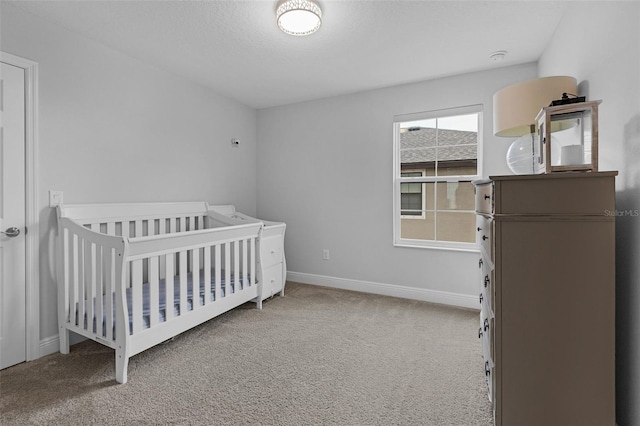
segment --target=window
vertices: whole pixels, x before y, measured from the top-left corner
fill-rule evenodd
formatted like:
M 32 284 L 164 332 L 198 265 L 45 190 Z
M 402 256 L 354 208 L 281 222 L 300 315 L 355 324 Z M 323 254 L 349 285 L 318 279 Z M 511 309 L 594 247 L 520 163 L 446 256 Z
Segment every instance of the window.
M 475 249 L 474 189 L 471 181 L 480 177 L 482 106 L 465 107 L 399 116 L 394 119 L 394 245 L 434 247 L 461 249 Z
M 422 183 L 414 182 L 405 182 L 400 184 L 401 200 L 401 215 L 409 217 L 422 216 L 424 208 L 424 191 Z M 416 172 L 401 172 L 401 177 L 423 177 L 423 171 L 418 171 Z

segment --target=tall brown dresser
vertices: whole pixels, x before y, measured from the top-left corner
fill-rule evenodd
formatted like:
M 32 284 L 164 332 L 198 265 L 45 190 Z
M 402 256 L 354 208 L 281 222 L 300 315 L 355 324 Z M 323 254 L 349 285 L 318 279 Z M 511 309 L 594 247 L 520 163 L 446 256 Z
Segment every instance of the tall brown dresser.
M 481 310 L 479 335 L 483 343 L 483 358 L 489 396 L 493 404 L 496 426 L 589 426 L 615 426 L 615 328 L 615 172 L 567 172 L 541 175 L 495 176 L 474 183 L 476 191 L 477 237 L 482 250 L 479 261 Z

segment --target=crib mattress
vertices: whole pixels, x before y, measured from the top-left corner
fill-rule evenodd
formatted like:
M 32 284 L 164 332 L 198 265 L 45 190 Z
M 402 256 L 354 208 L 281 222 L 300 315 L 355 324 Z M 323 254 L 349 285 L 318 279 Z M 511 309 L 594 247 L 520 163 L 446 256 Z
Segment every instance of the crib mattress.
M 143 304 L 142 315 L 144 329 L 149 328 L 150 322 L 150 283 L 143 283 L 142 288 Z M 166 322 L 167 299 L 166 294 L 166 284 L 165 279 L 159 279 L 159 322 Z M 173 312 L 174 316 L 180 316 L 180 276 L 174 276 Z M 189 273 L 187 277 L 187 299 L 186 303 L 187 311 L 193 310 L 193 274 Z M 235 292 L 235 280 L 232 273 L 229 285 L 227 286 L 224 278 L 225 274 L 222 270 L 221 277 L 221 291 L 220 298 L 225 297 L 226 290 L 230 294 Z M 133 329 L 132 298 L 132 289 L 127 287 L 126 292 L 127 305 L 129 316 L 129 331 L 131 334 Z M 200 270 L 199 291 L 200 306 L 204 304 L 204 291 L 205 287 L 204 276 L 204 271 Z M 210 291 L 210 302 L 216 301 L 216 285 L 213 270 L 211 274 Z M 103 337 L 106 337 L 106 299 L 103 297 L 102 322 Z M 244 288 L 250 285 L 250 277 L 239 276 L 240 289 Z M 113 321 L 114 327 L 112 332 L 115 337 L 115 292 L 113 298 Z M 92 323 L 93 332 L 97 334 L 97 320 L 94 314 Z M 87 328 L 87 314 L 85 305 L 84 327 Z M 78 304 L 76 304 L 76 316 L 75 314 L 76 325 L 78 322 Z M 96 310 L 96 300 L 94 297 L 93 301 L 94 313 Z

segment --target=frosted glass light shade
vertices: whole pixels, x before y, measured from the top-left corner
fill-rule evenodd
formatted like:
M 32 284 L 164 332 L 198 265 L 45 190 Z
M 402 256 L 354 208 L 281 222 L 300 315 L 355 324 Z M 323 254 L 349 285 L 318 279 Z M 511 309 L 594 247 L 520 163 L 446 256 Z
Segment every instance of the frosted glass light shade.
M 575 77 L 561 76 L 552 76 L 531 80 L 505 87 L 494 94 L 493 99 L 493 123 L 494 135 L 504 137 L 518 137 L 530 133 L 530 126 L 536 123 L 536 116 L 541 109 L 548 106 L 552 100 L 560 99 L 563 93 L 577 94 L 577 83 Z
M 284 32 L 291 35 L 300 36 L 309 35 L 317 31 L 321 25 L 322 12 L 317 2 L 313 0 L 281 0 L 278 4 L 276 12 L 278 26 Z
M 510 170 L 516 175 L 533 174 L 539 174 L 545 165 L 537 164 L 537 157 L 541 154 L 537 152 L 538 142 L 537 135 L 528 133 L 522 136 L 514 141 L 510 146 L 507 152 L 506 157 L 507 164 Z M 560 154 L 560 150 L 559 145 L 552 135 L 552 142 L 555 142 L 551 145 L 552 153 L 552 158 L 559 158 Z

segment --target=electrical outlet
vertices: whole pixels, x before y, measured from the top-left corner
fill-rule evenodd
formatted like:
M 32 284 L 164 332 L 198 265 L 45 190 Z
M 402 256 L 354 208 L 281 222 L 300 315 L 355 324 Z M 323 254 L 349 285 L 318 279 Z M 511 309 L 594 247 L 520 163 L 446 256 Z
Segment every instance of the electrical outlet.
M 323 249 L 323 260 L 329 260 L 330 258 L 330 253 L 329 249 Z
M 63 191 L 56 191 L 50 190 L 49 193 L 49 207 L 54 208 L 58 206 L 63 204 Z

